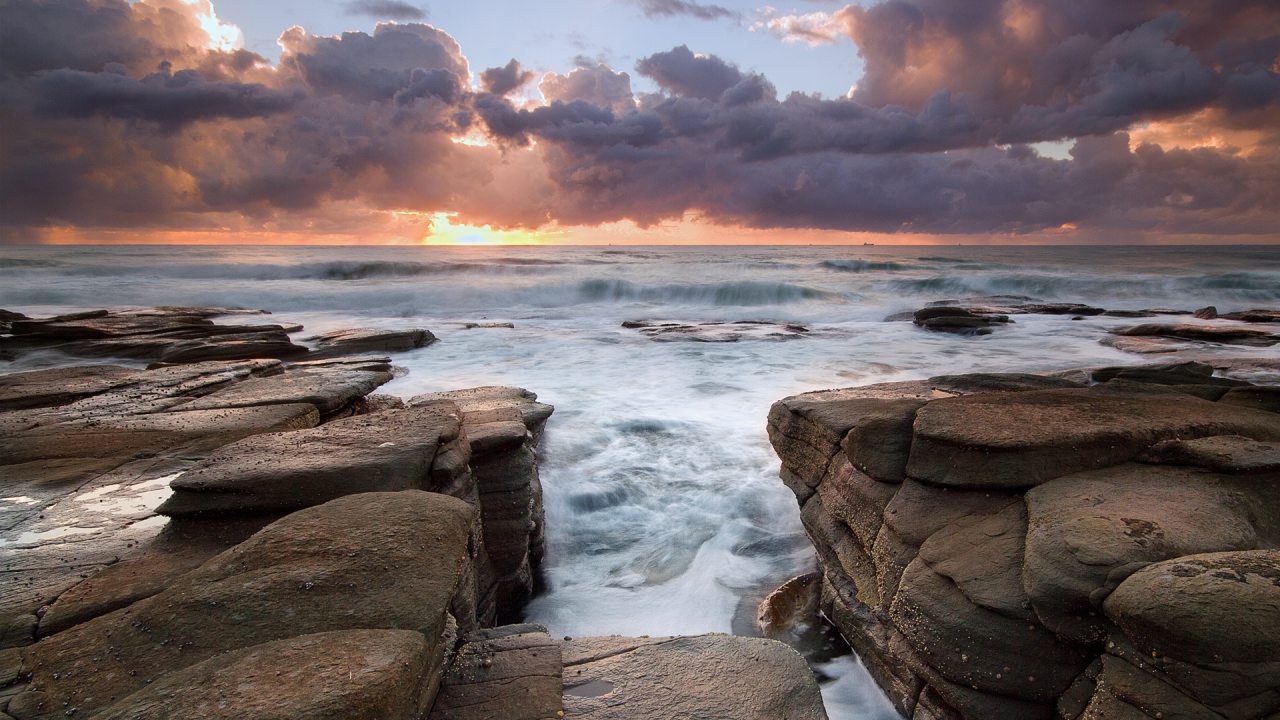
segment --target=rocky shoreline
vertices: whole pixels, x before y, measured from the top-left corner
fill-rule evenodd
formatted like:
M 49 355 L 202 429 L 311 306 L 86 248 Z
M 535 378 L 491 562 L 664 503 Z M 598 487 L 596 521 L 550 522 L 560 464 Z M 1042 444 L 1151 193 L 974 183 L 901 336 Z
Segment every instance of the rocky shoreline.
M 822 570 L 820 610 L 842 632 L 903 716 L 920 720 L 1225 718 L 1231 720 L 1274 720 L 1280 714 L 1280 389 L 1215 375 L 1216 370 L 1277 370 L 1276 362 L 1243 360 L 1092 369 L 1046 374 L 973 374 L 809 393 L 780 400 L 769 413 L 769 436 L 783 462 L 782 479 L 795 494 Z
M 0 603 L 0 718 L 399 718 L 536 720 L 695 717 L 825 719 L 817 684 L 800 654 L 772 640 L 726 636 L 552 639 L 543 626 L 512 624 L 537 586 L 545 532 L 537 447 L 552 408 L 521 388 L 475 387 L 402 399 L 373 392 L 396 372 L 384 354 L 423 346 L 434 338 L 428 331 L 341 331 L 294 344 L 287 336 L 301 327 L 216 325 L 208 318 L 247 310 L 158 308 L 129 312 L 100 311 L 37 321 L 5 312 L 1 351 L 9 357 L 44 350 L 82 357 L 120 357 L 153 362 L 145 369 L 98 364 L 0 375 L 0 474 L 6 489 L 3 587 Z

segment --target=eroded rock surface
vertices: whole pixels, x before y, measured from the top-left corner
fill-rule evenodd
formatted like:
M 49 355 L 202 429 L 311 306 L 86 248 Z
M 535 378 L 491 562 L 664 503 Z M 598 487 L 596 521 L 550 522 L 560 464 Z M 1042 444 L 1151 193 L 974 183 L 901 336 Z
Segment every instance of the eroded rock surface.
M 692 637 L 660 638 L 582 638 L 564 643 L 564 717 L 583 720 L 665 720 L 671 718 L 715 718 L 725 720 L 826 720 L 826 715 L 816 682 L 801 655 L 778 641 L 722 635 L 707 635 Z
M 500 609 L 499 621 L 512 621 L 520 605 L 532 595 L 543 553 L 545 531 L 542 492 L 537 466 L 537 447 L 547 420 L 553 411 L 552 406 L 537 402 L 537 395 L 521 388 L 503 387 L 483 387 L 465 390 L 418 395 L 409 401 L 410 409 L 446 403 L 456 406 L 462 417 L 462 432 L 458 442 L 466 444 L 443 452 L 436 461 L 445 475 L 467 456 L 483 520 L 485 545 L 495 575 L 493 606 Z
M 1276 547 L 1280 547 L 1280 469 L 1274 456 L 1280 416 L 1266 408 L 1274 389 L 1216 376 L 1209 364 L 1181 363 L 1029 375 L 979 374 L 811 393 L 781 400 L 771 409 L 768 432 L 782 460 L 781 478 L 795 493 L 823 572 L 820 609 L 841 631 L 904 717 L 980 720 L 999 718 L 1220 718 L 1262 720 L 1280 710 L 1280 661 L 1270 656 L 1280 612 L 1274 605 Z M 1250 362 L 1234 361 L 1223 365 L 1241 372 Z

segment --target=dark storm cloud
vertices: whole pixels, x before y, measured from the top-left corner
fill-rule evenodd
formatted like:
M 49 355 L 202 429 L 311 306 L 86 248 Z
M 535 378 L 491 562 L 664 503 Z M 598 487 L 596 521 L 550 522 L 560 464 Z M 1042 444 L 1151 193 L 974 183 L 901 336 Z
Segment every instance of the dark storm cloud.
M 726 17 L 737 17 L 737 13 L 721 6 L 713 5 L 705 5 L 685 0 L 633 0 L 634 4 L 640 8 L 645 16 L 650 18 L 678 16 L 682 15 L 707 20 L 713 20 Z
M 526 84 L 534 78 L 535 73 L 531 71 L 523 71 L 519 62 L 513 58 L 506 66 L 489 68 L 483 71 L 480 75 L 481 83 L 488 92 L 497 95 L 505 95 Z
M 207 82 L 195 69 L 170 73 L 166 62 L 165 70 L 134 80 L 124 74 L 124 65 L 107 66 L 116 72 L 91 73 L 67 69 L 42 72 L 32 81 L 33 109 L 41 116 L 83 118 L 98 114 L 118 118 L 149 121 L 168 129 L 174 129 L 194 121 L 221 118 L 241 119 L 266 116 L 289 111 L 306 97 L 302 88 L 280 92 L 255 83 Z
M 828 16 L 856 45 L 868 68 L 850 99 L 779 93 L 767 78 L 683 45 L 639 60 L 634 71 L 653 80 L 658 92 L 634 95 L 630 75 L 599 64 L 541 78 L 542 106 L 507 96 L 534 78 L 515 61 L 483 72 L 475 89 L 462 48 L 444 31 L 419 23 L 382 23 L 372 32 L 321 38 L 296 27 L 285 32 L 277 68 L 250 52 L 212 50 L 196 6 L 163 0 L 0 0 L 0 121 L 7 145 L 0 159 L 0 212 L 10 236 L 39 227 L 350 227 L 367 211 L 458 212 L 459 220 L 498 227 L 591 224 L 629 219 L 646 226 L 696 210 L 709 222 L 763 228 L 814 228 L 936 233 L 1033 232 L 1068 225 L 1086 228 L 1208 233 L 1275 233 L 1280 221 L 1280 74 L 1280 8 L 1250 0 L 1137 0 L 1121 3 L 1032 0 L 888 0 L 867 8 L 849 6 Z M 1131 143 L 1126 129 L 1173 118 L 1207 135 L 1220 127 L 1260 137 L 1246 152 L 1223 144 L 1186 150 Z M 1070 161 L 1040 157 L 1027 142 L 1077 138 Z M 456 142 L 466 132 L 469 143 L 487 134 L 491 147 Z
M 424 8 L 395 0 L 355 0 L 344 4 L 344 12 L 348 15 L 366 16 L 396 20 L 423 20 L 427 18 L 428 14 Z

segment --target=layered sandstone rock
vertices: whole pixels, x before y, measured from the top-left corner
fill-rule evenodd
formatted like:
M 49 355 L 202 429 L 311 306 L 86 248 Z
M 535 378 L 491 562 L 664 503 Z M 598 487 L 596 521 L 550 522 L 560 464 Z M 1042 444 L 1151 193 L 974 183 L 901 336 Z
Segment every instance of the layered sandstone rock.
M 1280 627 L 1280 608 L 1273 603 L 1275 548 L 1280 547 L 1280 419 L 1263 401 L 1224 402 L 1232 392 L 1264 399 L 1274 390 L 1214 376 L 1212 367 L 1189 363 L 1036 376 L 1010 375 L 947 376 L 925 381 L 810 393 L 782 400 L 770 411 L 769 432 L 824 571 L 821 611 L 841 630 L 903 715 L 912 718 L 1221 718 L 1260 720 L 1280 710 L 1269 628 Z

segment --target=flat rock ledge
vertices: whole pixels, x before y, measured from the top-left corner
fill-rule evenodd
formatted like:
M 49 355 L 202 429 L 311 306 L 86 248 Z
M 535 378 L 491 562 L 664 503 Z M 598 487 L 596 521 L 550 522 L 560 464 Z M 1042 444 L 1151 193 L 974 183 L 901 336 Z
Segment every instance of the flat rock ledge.
M 365 353 L 406 352 L 435 342 L 435 335 L 421 328 L 388 330 L 368 328 L 345 329 L 306 338 L 314 347 L 293 342 L 289 335 L 303 330 L 303 326 L 290 323 L 260 324 L 216 324 L 212 317 L 270 315 L 267 311 L 232 308 L 156 307 L 130 310 L 97 310 L 39 319 L 0 309 L 0 360 L 11 360 L 34 351 L 49 351 L 76 357 L 124 358 L 170 364 L 270 358 L 281 359 L 316 359 L 342 357 Z
M 822 569 L 820 612 L 841 631 L 902 715 L 917 720 L 1136 720 L 1178 718 L 1273 720 L 1280 716 L 1280 412 L 1279 389 L 1216 376 L 1214 367 L 1195 362 L 1034 374 L 976 374 L 809 393 L 780 400 L 771 410 L 767 429 L 782 462 L 781 478 L 795 494 Z M 1232 370 L 1249 369 L 1251 360 L 1221 361 Z

